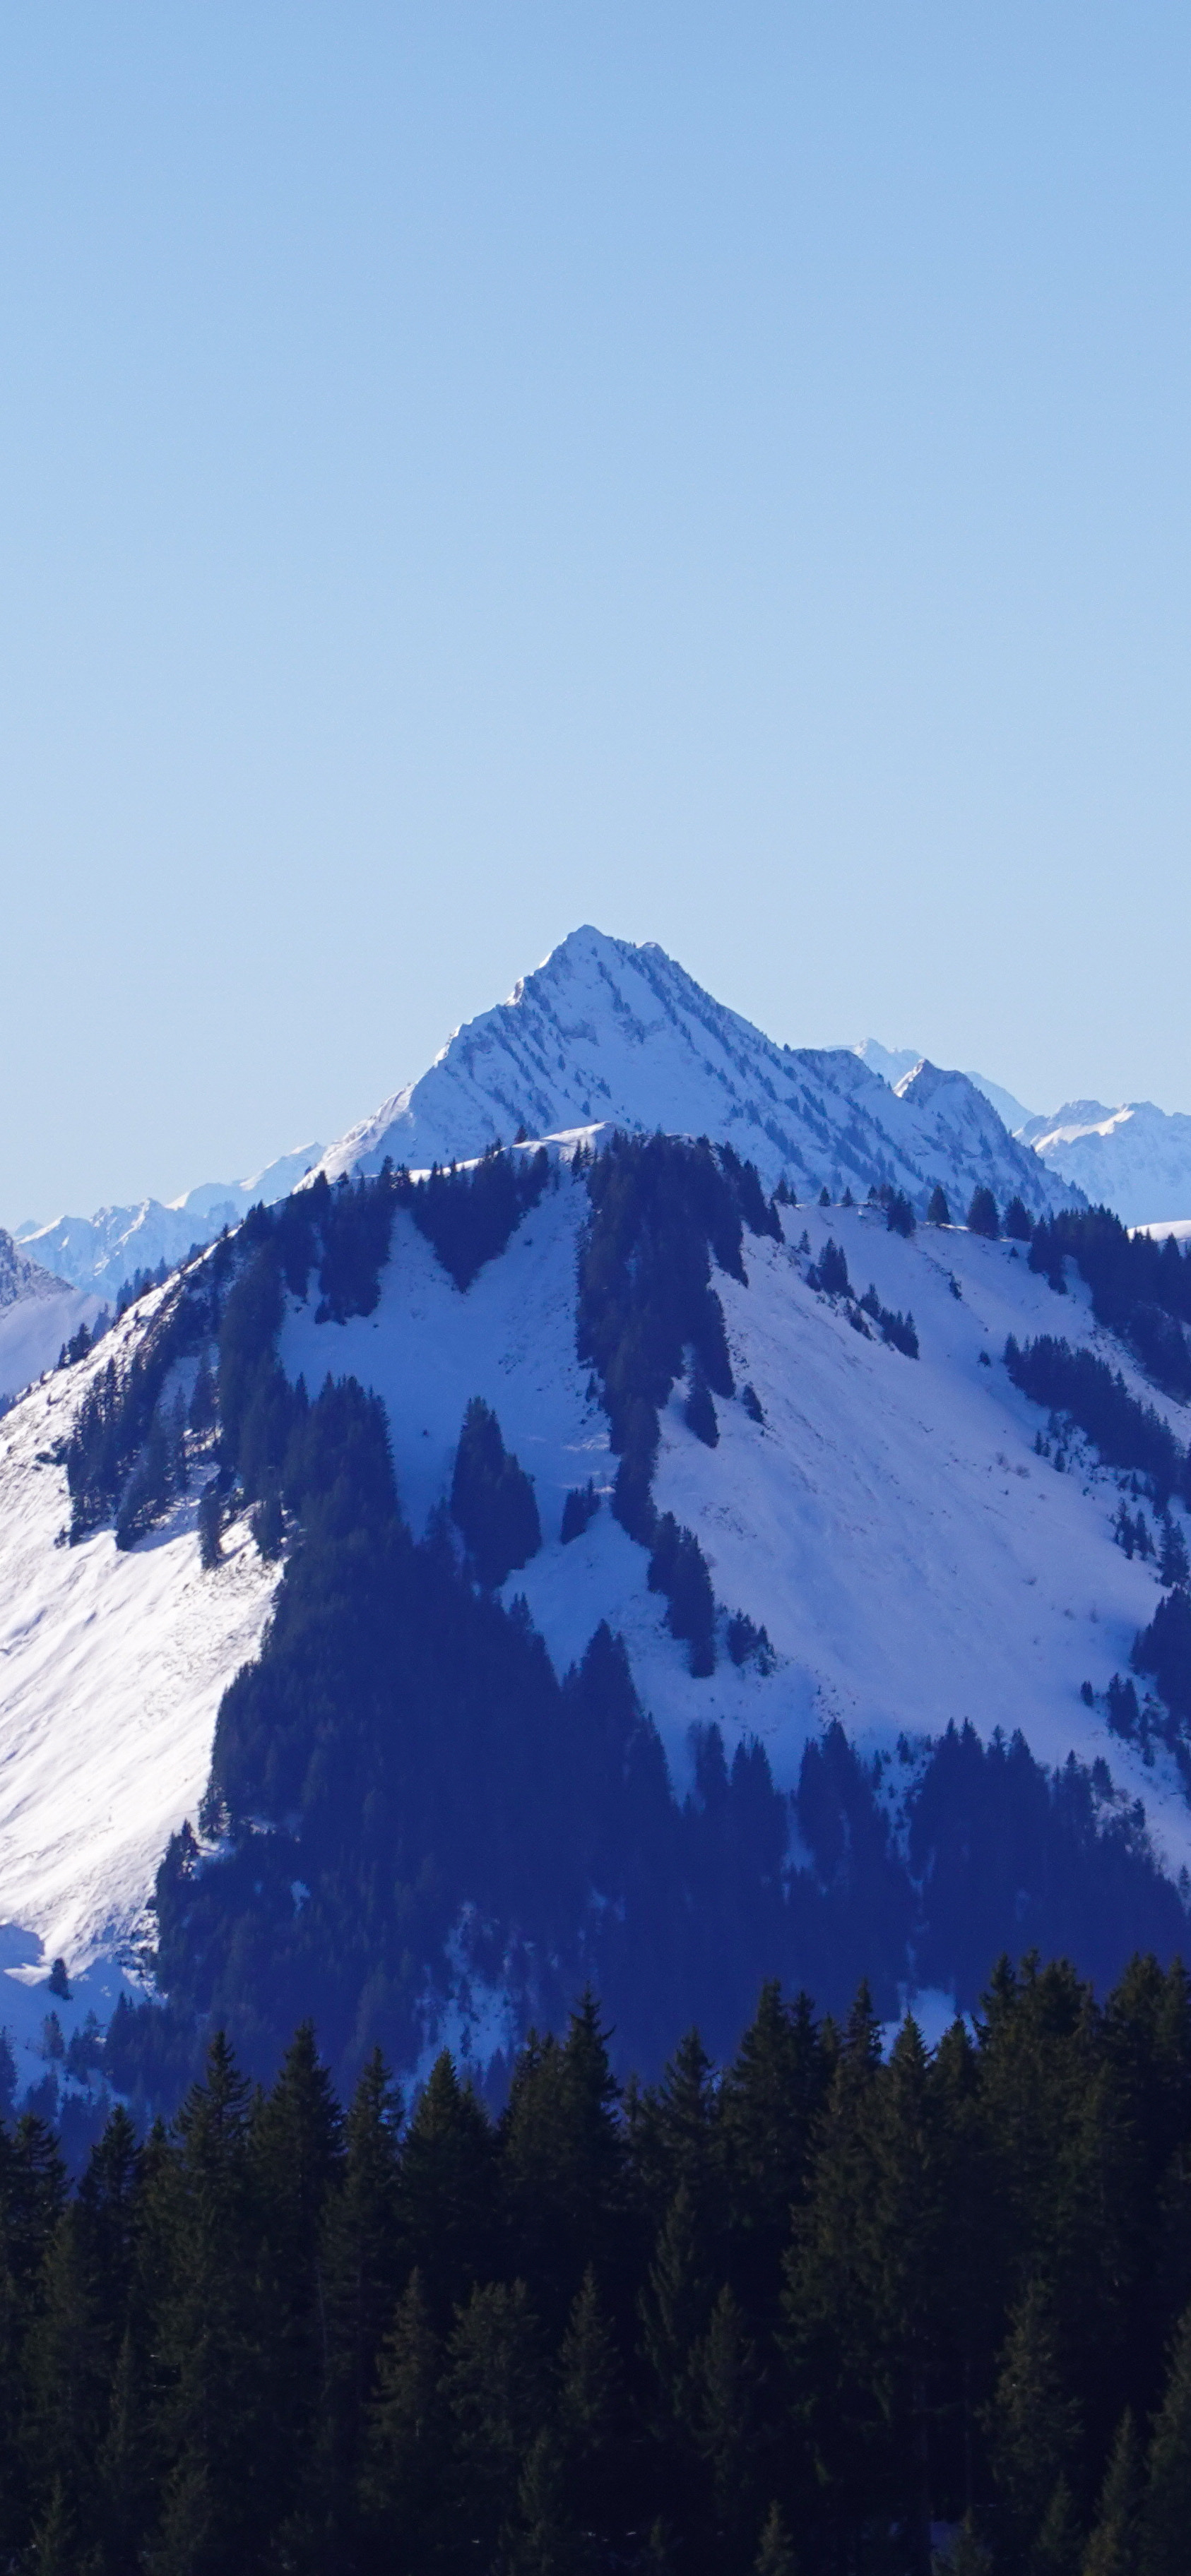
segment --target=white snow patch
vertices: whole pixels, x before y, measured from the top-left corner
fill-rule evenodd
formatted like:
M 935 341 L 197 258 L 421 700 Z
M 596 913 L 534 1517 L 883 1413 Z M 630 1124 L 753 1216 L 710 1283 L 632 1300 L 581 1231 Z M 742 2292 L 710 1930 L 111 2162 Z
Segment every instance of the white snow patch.
M 73 1548 L 57 1543 L 70 1517 L 65 1470 L 54 1458 L 93 1372 L 132 1341 L 135 1315 L 101 1343 L 93 1359 L 53 1378 L 0 1422 L 0 1917 L 36 1937 L 45 1961 L 62 1954 L 72 1975 L 126 1945 L 147 1901 L 168 1837 L 196 1807 L 206 1782 L 217 1704 L 234 1670 L 257 1651 L 278 1571 L 263 1564 L 243 1523 L 226 1534 L 226 1561 L 211 1575 L 200 1571 L 193 1495 L 131 1552 L 119 1552 L 109 1529 Z

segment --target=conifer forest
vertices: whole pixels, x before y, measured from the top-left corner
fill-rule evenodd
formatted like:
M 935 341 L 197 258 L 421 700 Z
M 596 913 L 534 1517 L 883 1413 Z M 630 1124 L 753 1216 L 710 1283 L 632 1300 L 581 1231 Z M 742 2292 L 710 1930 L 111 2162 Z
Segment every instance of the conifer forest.
M 768 1983 L 731 2063 L 717 2069 L 692 2029 L 653 2085 L 616 2084 L 597 2004 L 581 1997 L 561 2038 L 529 2036 L 496 2119 L 445 2052 L 406 2112 L 378 2053 L 368 2059 L 345 2110 L 303 2025 L 268 2089 L 249 2085 L 222 2033 L 173 2121 L 143 2136 L 118 2106 L 72 2188 L 51 2130 L 32 2113 L 1 2130 L 0 2565 L 50 2576 L 248 2576 L 272 2569 L 365 2576 L 570 2576 L 619 2569 L 715 2576 L 977 2576 L 1185 2576 L 1191 2515 L 1191 1979 L 1138 1956 L 1101 2006 L 1068 1965 L 999 1962 L 973 2023 L 956 2021 L 932 2053 L 909 2018 L 885 2050 L 866 1987 L 838 2022 Z

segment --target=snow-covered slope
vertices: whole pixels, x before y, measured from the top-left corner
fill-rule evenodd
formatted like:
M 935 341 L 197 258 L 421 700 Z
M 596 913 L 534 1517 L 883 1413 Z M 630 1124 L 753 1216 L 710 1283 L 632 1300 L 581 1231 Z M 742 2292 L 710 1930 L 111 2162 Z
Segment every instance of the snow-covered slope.
M 1061 1180 L 1038 1169 L 973 1092 L 967 1113 L 959 1105 L 964 1076 L 940 1077 L 925 1064 L 894 1090 L 851 1049 L 799 1050 L 782 1047 L 716 1001 L 654 943 L 638 947 L 585 927 L 572 934 L 500 1005 L 458 1030 L 427 1073 L 339 1141 L 322 1160 L 327 1175 L 377 1171 L 386 1156 L 416 1169 L 478 1154 L 497 1138 L 549 1136 L 601 1121 L 630 1130 L 708 1135 L 753 1160 L 769 1189 L 784 1175 L 800 1197 L 825 1186 L 836 1196 L 888 1180 L 922 1202 L 937 1179 L 966 1206 L 974 1185 L 983 1181 L 1002 1199 L 1019 1190 L 1047 1208 L 1076 1202 Z
M 1158 1847 L 1172 1868 L 1191 1862 L 1191 1812 L 1164 1754 L 1150 1769 L 1079 1698 L 1085 1679 L 1101 1694 L 1158 1600 L 1153 1571 L 1113 1543 L 1116 1484 L 1088 1461 L 1062 1475 L 1032 1449 L 1039 1416 L 1011 1387 L 999 1359 L 1005 1336 L 1056 1330 L 1104 1349 L 1141 1393 L 1161 1403 L 1094 1323 L 1079 1287 L 1058 1303 L 1012 1246 L 926 1226 L 906 1242 L 870 1208 L 786 1210 L 784 1243 L 745 1236 L 746 1287 L 717 1274 L 738 1386 L 754 1385 L 766 1418 L 759 1426 L 739 1401 L 719 1403 L 719 1446 L 709 1451 L 685 1427 L 678 1392 L 665 1413 L 654 1498 L 699 1534 L 720 1603 L 766 1624 L 777 1658 L 767 1677 L 722 1655 L 712 1677 L 694 1681 L 647 1582 L 647 1558 L 605 1509 L 565 1548 L 559 1525 L 568 1488 L 613 1480 L 606 1419 L 575 1356 L 574 1263 L 588 1196 L 568 1167 L 465 1295 L 456 1290 L 407 1213 L 399 1209 L 376 1312 L 339 1326 L 291 1298 L 282 1332 L 282 1362 L 311 1385 L 351 1372 L 385 1401 L 402 1504 L 418 1530 L 447 1491 L 465 1403 L 479 1392 L 495 1407 L 507 1442 L 536 1480 L 544 1546 L 515 1578 L 559 1668 L 579 1655 L 602 1617 L 625 1635 L 637 1684 L 682 1781 L 691 1720 L 719 1718 L 729 1743 L 759 1733 L 780 1784 L 792 1784 L 807 1735 L 832 1716 L 870 1745 L 943 1730 L 950 1718 L 1022 1731 L 1042 1759 L 1103 1756 L 1123 1790 L 1143 1798 Z M 60 1444 L 96 1368 L 129 1354 L 157 1302 L 150 1295 L 87 1360 L 35 1390 L 0 1424 L 0 1919 L 25 1937 L 25 1981 L 59 1951 L 73 1970 L 119 1951 L 142 1912 L 167 1835 L 198 1808 L 221 1689 L 260 1639 L 275 1578 L 241 1527 L 216 1571 L 200 1572 L 191 1497 L 161 1529 L 122 1555 L 106 1530 L 73 1550 L 58 1543 L 68 1512 Z M 853 1282 L 917 1318 L 919 1360 L 857 1334 L 841 1308 L 809 1286 L 803 1231 L 816 1255 L 829 1234 L 844 1247 Z M 956 1114 L 946 1079 L 936 1076 L 935 1114 Z M 1191 1419 L 1164 1403 L 1185 1441 Z
M 969 1068 L 967 1078 L 991 1103 L 1009 1132 L 1020 1138 L 1022 1129 L 1027 1126 L 1034 1114 L 1013 1094 L 1001 1085 L 982 1074 Z
M 123 1365 L 158 1303 L 152 1296 L 130 1312 L 88 1359 L 35 1389 L 0 1422 L 0 1921 L 33 1936 L 33 1957 L 63 1955 L 74 1971 L 122 1948 L 144 1907 L 165 1842 L 202 1793 L 218 1701 L 230 1675 L 258 1644 L 277 1572 L 260 1561 L 244 1525 L 231 1532 L 217 1581 L 200 1574 L 193 1496 L 134 1551 L 118 1553 L 111 1530 L 100 1531 L 73 1549 L 60 1543 L 70 1513 L 61 1445 L 92 1378 L 114 1358 Z
M 1164 1112 L 1151 1102 L 1137 1102 L 1110 1108 L 1091 1099 L 1071 1101 L 1048 1117 L 1031 1120 L 1022 1137 L 1048 1169 L 1077 1186 L 1093 1204 L 1108 1204 L 1129 1225 L 1149 1224 L 1166 1217 L 1191 1215 L 1191 1115 Z
M 585 1194 L 567 1183 L 533 1212 L 504 1254 L 461 1297 L 408 1217 L 399 1213 L 378 1311 L 342 1326 L 314 1323 L 312 1306 L 293 1308 L 281 1348 L 291 1374 L 353 1373 L 382 1396 L 390 1419 L 399 1489 L 418 1528 L 447 1489 L 465 1402 L 479 1392 L 496 1408 L 506 1440 L 536 1481 L 545 1546 L 506 1589 L 524 1592 L 560 1669 L 579 1655 L 601 1616 L 623 1631 L 642 1694 L 680 1771 L 693 1715 L 763 1735 L 779 1782 L 792 1784 L 809 1729 L 837 1714 L 850 1732 L 882 1743 L 969 1716 L 982 1732 L 1016 1724 L 1049 1762 L 1075 1747 L 1122 1770 L 1122 1748 L 1078 1698 L 1083 1679 L 1102 1692 L 1158 1598 L 1153 1573 L 1112 1542 L 1118 1488 L 1104 1474 L 1060 1475 L 1031 1448 L 1041 1416 L 1013 1390 L 998 1359 L 1006 1337 L 1055 1330 L 1056 1299 L 1013 1249 L 952 1229 L 924 1228 L 908 1243 L 868 1209 L 786 1212 L 787 1234 L 819 1251 L 829 1234 L 844 1248 L 855 1286 L 874 1281 L 884 1304 L 914 1311 L 922 1346 L 918 1362 L 856 1334 L 839 1308 L 806 1286 L 807 1257 L 745 1236 L 747 1289 L 717 1273 L 737 1379 L 755 1385 L 767 1419 L 759 1429 L 739 1403 L 719 1405 L 720 1445 L 709 1451 L 683 1425 L 679 1391 L 666 1414 L 655 1497 L 701 1537 L 719 1599 L 765 1624 L 781 1661 L 767 1680 L 722 1660 L 710 1680 L 693 1683 L 646 1581 L 646 1559 L 606 1510 L 565 1549 L 557 1537 L 565 1491 L 590 1477 L 610 1488 L 616 1462 L 574 1350 L 573 1272 Z M 1177 1786 L 1137 1764 L 1137 1787 L 1158 1810 L 1171 1851 L 1191 1860 L 1191 1815 Z M 1140 1390 L 1138 1372 L 1095 1326 L 1081 1291 L 1062 1301 L 1063 1333 L 1109 1350 Z M 1186 1439 L 1191 1419 L 1165 1406 Z
M 20 1240 L 37 1261 L 54 1268 L 62 1279 L 97 1292 L 111 1301 L 136 1272 L 155 1272 L 163 1260 L 171 1269 L 214 1238 L 224 1225 L 235 1226 L 255 1203 L 272 1204 L 287 1195 L 320 1158 L 322 1146 L 312 1143 L 278 1158 L 259 1172 L 238 1182 L 205 1182 L 167 1204 L 150 1198 L 133 1205 L 100 1208 L 89 1218 L 64 1216 L 45 1226 L 23 1228 Z
M 81 1292 L 39 1266 L 17 1247 L 10 1235 L 0 1228 L 0 1400 L 14 1396 L 55 1363 L 63 1345 L 76 1334 L 82 1322 L 92 1327 L 102 1304 L 97 1295 Z
M 900 1086 L 904 1078 L 925 1060 L 922 1050 L 904 1048 L 891 1050 L 872 1037 L 852 1046 L 851 1051 L 894 1090 Z M 990 1102 L 1010 1135 L 1017 1136 L 1033 1115 L 1010 1091 L 969 1067 L 963 1078 Z

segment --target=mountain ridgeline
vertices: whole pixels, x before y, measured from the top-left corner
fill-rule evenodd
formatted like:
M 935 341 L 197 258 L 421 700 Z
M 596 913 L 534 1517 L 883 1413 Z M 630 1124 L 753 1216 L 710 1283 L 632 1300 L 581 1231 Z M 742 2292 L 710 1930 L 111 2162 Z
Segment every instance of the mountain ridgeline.
M 574 1992 L 590 1983 L 614 2022 L 617 2066 L 657 2072 L 680 2029 L 697 2021 L 717 2054 L 729 2053 L 766 1977 L 809 1987 L 837 2011 L 866 1973 L 887 2016 L 902 1985 L 937 1985 L 971 2005 L 997 1951 L 1024 1943 L 1071 1956 L 1103 1987 L 1139 1946 L 1169 1959 L 1187 1936 L 1183 1897 L 1154 1861 L 1140 1810 L 1117 1791 L 1103 1761 L 1046 1771 L 1010 1727 L 986 1743 L 965 1723 L 865 1761 L 836 1723 L 808 1743 L 793 1791 L 776 1788 L 763 1743 L 745 1735 L 728 1754 L 719 1725 L 695 1717 L 690 1788 L 678 1795 L 620 1638 L 601 1621 L 571 1669 L 557 1673 L 509 1575 L 537 1554 L 541 1525 L 532 1483 L 482 1398 L 465 1410 L 452 1485 L 419 1539 L 404 1514 L 384 1407 L 352 1378 L 291 1384 L 276 1355 L 286 1298 L 317 1296 L 334 1315 L 375 1310 L 396 1207 L 406 1208 L 464 1295 L 546 1191 L 583 1190 L 575 1334 L 618 1459 L 611 1508 L 645 1558 L 697 1684 L 724 1653 L 768 1670 L 768 1640 L 738 1608 L 718 1601 L 699 1541 L 652 1498 L 660 1410 L 683 1381 L 697 1439 L 714 1442 L 725 1407 L 755 1419 L 753 1388 L 735 1386 L 716 1277 L 744 1280 L 743 1238 L 781 1240 L 780 1217 L 747 1164 L 702 1142 L 616 1138 L 598 1155 L 491 1154 L 471 1170 L 311 1187 L 247 1223 L 179 1281 L 150 1324 L 135 1371 L 111 1392 L 108 1448 L 79 1433 L 71 1486 L 79 1510 L 127 1512 L 152 1376 L 182 1347 L 199 1362 L 194 1401 L 217 1407 L 218 1464 L 203 1541 L 216 1567 L 222 1517 L 251 1506 L 261 1547 L 286 1556 L 261 1654 L 224 1691 L 201 1816 L 173 1838 L 156 1886 L 158 2004 L 118 2008 L 105 2049 L 109 2076 L 142 2112 L 171 2107 L 198 2065 L 207 2031 L 226 2026 L 252 2074 L 268 2079 L 297 2020 L 311 2018 L 343 2086 L 377 2043 L 399 2067 L 418 2063 L 460 1977 L 492 1999 L 498 2034 L 485 2079 L 499 2096 L 519 2032 L 560 2026 Z M 568 1502 L 572 1539 L 600 1500 L 581 1488 Z

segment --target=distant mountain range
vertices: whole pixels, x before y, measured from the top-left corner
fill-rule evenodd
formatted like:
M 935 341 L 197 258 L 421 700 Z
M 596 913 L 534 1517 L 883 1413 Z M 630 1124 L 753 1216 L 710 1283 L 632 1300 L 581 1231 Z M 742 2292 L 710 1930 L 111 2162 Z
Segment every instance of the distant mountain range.
M 41 1267 L 112 1302 L 135 1274 L 155 1271 L 163 1261 L 171 1269 L 195 1247 L 207 1244 L 225 1225 L 236 1225 L 254 1203 L 272 1204 L 286 1195 L 319 1159 L 323 1148 L 314 1143 L 281 1156 L 261 1170 L 237 1182 L 204 1182 L 168 1204 L 151 1198 L 127 1205 L 102 1207 L 89 1217 L 64 1216 L 44 1225 L 32 1221 L 15 1229 L 15 1239 Z
M 1030 1111 L 1014 1095 L 981 1073 L 971 1071 L 967 1078 L 992 1103 L 1008 1130 L 1051 1170 L 1083 1193 L 1090 1203 L 1108 1205 L 1127 1225 L 1152 1225 L 1191 1218 L 1191 1115 L 1165 1112 L 1149 1101 L 1108 1106 L 1092 1099 L 1071 1100 L 1047 1115 Z M 922 1060 L 913 1049 L 889 1050 L 872 1037 L 857 1044 L 852 1052 L 891 1086 L 897 1088 Z

